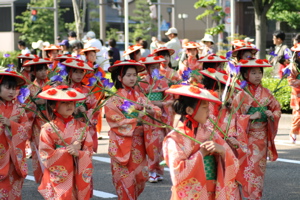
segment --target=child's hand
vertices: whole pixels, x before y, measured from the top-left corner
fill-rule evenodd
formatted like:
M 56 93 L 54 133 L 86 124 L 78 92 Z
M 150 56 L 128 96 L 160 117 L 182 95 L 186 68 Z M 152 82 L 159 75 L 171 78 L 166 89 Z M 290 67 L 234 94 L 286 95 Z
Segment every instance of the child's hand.
M 255 114 L 250 115 L 250 119 L 253 120 L 262 118 L 261 117 L 261 113 L 258 111 L 254 113 Z
M 73 144 L 73 145 L 75 149 L 80 150 L 82 145 L 82 143 L 81 145 L 82 141 L 76 140 Z
M 239 143 L 237 139 L 233 137 L 228 137 L 226 140 L 226 141 L 230 146 L 234 148 L 238 148 L 239 147 Z
M 272 111 L 268 110 L 266 110 L 265 113 L 269 118 L 274 118 Z
M 77 150 L 75 145 L 72 144 L 66 147 L 66 148 L 69 154 L 73 155 L 74 156 L 78 156 L 79 154 L 78 150 Z
M 9 120 L 13 121 L 17 123 L 19 122 L 20 116 L 21 115 L 18 115 L 11 117 Z
M 87 110 L 86 109 L 83 105 L 81 105 L 78 107 L 78 111 L 82 113 L 83 113 Z
M 10 120 L 7 118 L 3 116 L 1 116 L 0 119 L 0 123 L 2 123 L 4 125 L 10 126 L 11 124 L 10 125 Z
M 200 151 L 203 157 L 204 157 L 210 153 L 205 149 L 207 148 L 201 147 L 200 146 Z
M 200 149 L 202 147 L 206 149 L 209 153 L 215 153 L 219 154 L 223 157 L 225 154 L 225 148 L 222 146 L 212 141 L 207 141 L 203 143 L 200 145 Z

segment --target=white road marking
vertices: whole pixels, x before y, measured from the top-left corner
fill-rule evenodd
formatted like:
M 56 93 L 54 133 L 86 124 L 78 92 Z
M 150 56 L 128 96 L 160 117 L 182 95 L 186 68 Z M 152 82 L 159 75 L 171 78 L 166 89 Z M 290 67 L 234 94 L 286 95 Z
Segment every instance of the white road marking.
M 93 190 L 93 194 L 95 197 L 108 198 L 117 198 L 117 195 L 101 191 L 95 190 Z M 34 178 L 34 176 L 28 175 L 26 176 L 26 180 L 35 181 Z
M 279 158 L 275 161 L 285 162 L 289 163 L 300 164 L 300 161 L 296 160 L 284 159 Z

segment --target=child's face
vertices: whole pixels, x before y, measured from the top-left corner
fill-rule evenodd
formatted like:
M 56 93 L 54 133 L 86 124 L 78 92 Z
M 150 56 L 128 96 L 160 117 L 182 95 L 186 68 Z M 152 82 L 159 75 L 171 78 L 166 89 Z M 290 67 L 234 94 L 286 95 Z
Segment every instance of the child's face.
M 149 64 L 148 67 L 148 71 L 151 76 L 152 72 L 156 69 L 159 70 L 160 64 L 159 63 L 155 63 L 153 64 Z
M 165 55 L 164 57 L 165 61 L 164 63 L 167 67 L 170 61 L 170 56 L 169 55 Z
M 85 75 L 84 70 L 80 69 L 77 69 L 73 71 L 72 74 L 72 81 L 76 83 L 80 83 L 82 80 L 84 76 Z
M 141 56 L 141 52 L 139 50 L 139 53 L 135 54 L 135 61 L 139 62 L 138 61 L 140 60 Z
M 259 85 L 260 84 L 263 77 L 263 73 L 260 68 L 256 67 L 254 68 L 249 69 L 245 75 L 245 76 L 249 82 L 255 85 Z
M 187 49 L 187 51 L 186 51 L 188 56 L 196 56 L 198 52 L 196 48 L 190 48 L 192 49 Z
M 134 68 L 128 68 L 128 70 L 127 70 L 125 75 L 121 80 L 121 76 L 118 76 L 119 81 L 122 81 L 122 84 L 128 87 L 132 87 L 136 84 L 137 80 L 137 76 L 136 69 Z
M 198 109 L 196 115 L 195 113 L 194 120 L 195 120 L 200 123 L 203 124 L 205 123 L 208 118 L 209 112 L 209 102 L 204 100 L 201 100 L 201 103 Z M 197 108 L 194 108 L 192 112 L 195 112 L 193 111 Z
M 56 50 L 51 50 L 50 52 L 49 50 L 49 54 L 48 52 L 50 59 L 53 59 L 57 57 L 58 55 L 58 51 Z
M 75 109 L 75 102 L 73 101 L 60 101 L 62 102 L 58 102 L 58 107 L 57 112 L 65 118 L 66 118 L 72 115 Z
M 252 53 L 249 51 L 245 51 L 247 52 L 243 52 L 245 53 L 243 54 L 241 59 L 247 60 L 247 59 L 252 57 Z
M 40 70 L 35 72 L 35 75 L 38 80 L 45 80 L 47 77 L 48 70 L 44 68 Z
M 86 56 L 87 60 L 93 63 L 96 61 L 96 52 L 94 51 L 88 51 L 86 54 Z
M 0 97 L 5 101 L 12 101 L 16 95 L 16 88 L 9 88 L 8 85 L 1 85 L 0 88 L 1 86 Z

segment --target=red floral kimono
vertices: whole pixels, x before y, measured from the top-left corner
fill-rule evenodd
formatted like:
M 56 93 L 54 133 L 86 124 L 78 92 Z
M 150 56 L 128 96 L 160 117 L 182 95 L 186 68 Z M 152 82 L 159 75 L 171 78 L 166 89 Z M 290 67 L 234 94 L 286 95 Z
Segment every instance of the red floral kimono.
M 179 66 L 179 70 L 178 71 L 179 75 L 182 75 L 184 71 L 186 71 L 189 67 L 192 70 L 202 70 L 202 66 L 200 61 L 195 57 L 189 57 L 186 59 L 181 62 L 180 62 Z
M 293 68 L 290 75 L 287 79 L 289 84 L 291 87 L 291 95 L 290 106 L 292 109 L 292 121 L 291 134 L 293 134 L 300 135 L 300 78 L 297 76 L 300 74 L 294 66 L 293 67 Z
M 57 117 L 51 121 L 52 126 L 48 123 L 44 124 L 41 130 L 39 150 L 41 161 L 45 168 L 43 173 L 42 181 L 38 189 L 41 195 L 47 200 L 70 200 L 74 199 L 83 200 L 87 200 L 91 198 L 92 190 L 91 182 L 93 170 L 92 159 L 91 157 L 93 152 L 92 148 L 93 144 L 91 137 L 85 124 L 74 119 L 66 123 L 60 118 Z M 82 133 L 84 133 L 82 139 L 83 139 L 81 151 L 79 149 L 79 156 L 77 157 L 71 155 L 66 151 L 65 144 L 61 141 L 63 140 L 69 145 L 80 139 Z M 54 126 L 57 133 L 53 130 Z M 57 134 L 61 136 L 62 140 L 58 136 Z
M 234 195 L 233 191 L 236 190 L 234 182 L 238 169 L 238 161 L 235 157 L 231 149 L 221 137 L 217 134 L 212 135 L 211 132 L 202 125 L 199 126 L 196 136 L 188 127 L 185 127 L 181 122 L 177 130 L 178 130 L 192 137 L 201 142 L 208 140 L 212 140 L 224 147 L 226 151 L 224 160 L 219 154 L 208 155 L 203 157 L 200 151 L 200 145 L 190 139 L 183 136 L 175 131 L 170 132 L 165 138 L 163 146 L 165 160 L 170 169 L 170 173 L 172 181 L 172 193 L 171 200 L 184 200 L 199 199 L 204 200 L 217 199 L 221 200 L 236 199 L 240 199 Z
M 177 82 L 181 80 L 181 79 L 177 71 L 173 69 L 168 66 L 164 66 L 164 64 L 161 64 L 160 67 L 160 74 L 163 75 L 168 82 L 169 85 L 173 85 L 172 84 Z
M 90 90 L 88 87 L 81 84 L 72 84 L 71 87 L 74 88 L 79 88 L 82 92 L 84 94 L 87 96 L 87 99 L 82 101 L 77 101 L 76 103 L 76 107 L 82 105 L 86 108 L 86 112 L 85 113 L 87 117 L 89 120 L 89 131 L 93 140 L 93 148 L 94 152 L 97 152 L 98 144 L 98 140 L 96 126 L 98 119 L 99 111 L 97 111 L 94 113 L 93 113 L 97 103 L 97 100 L 94 94 L 90 94 Z M 86 123 L 86 120 L 83 114 L 81 113 L 79 113 L 75 115 L 75 119 L 76 119 L 84 123 Z
M 145 144 L 148 157 L 148 166 L 150 172 L 155 172 L 163 176 L 163 167 L 158 164 L 163 160 L 162 147 L 162 143 L 164 138 L 169 131 L 169 129 L 156 127 L 152 127 L 153 129 L 152 134 L 148 134 L 147 137 L 144 137 Z M 163 102 L 172 101 L 172 95 L 163 93 L 169 88 L 167 83 L 165 79 L 157 80 L 153 81 L 152 77 L 148 74 L 143 77 L 141 82 L 139 82 L 139 89 L 147 96 L 149 100 L 154 101 L 158 101 Z M 174 116 L 175 114 L 170 104 L 169 106 L 166 105 L 161 108 L 162 112 L 162 116 L 161 121 L 169 125 L 173 126 Z M 160 126 L 161 124 L 153 120 L 152 119 L 152 123 Z
M 122 112 L 120 108 L 124 101 L 123 99 L 117 96 L 112 96 L 107 102 L 105 106 L 106 119 L 110 127 L 109 136 L 110 137 L 109 144 L 109 148 L 108 152 L 111 158 L 111 167 L 113 178 L 113 182 L 118 195 L 118 199 L 127 200 L 137 199 L 144 189 L 146 181 L 148 180 L 148 176 L 146 154 L 144 139 L 149 133 L 151 136 L 153 130 L 152 126 L 138 123 L 137 118 L 132 118 L 126 115 L 126 113 Z M 129 99 L 135 96 L 136 102 L 151 105 L 155 112 L 155 118 L 160 118 L 161 112 L 159 108 L 151 104 L 147 98 L 143 94 L 136 91 L 128 91 L 124 89 L 119 89 L 116 94 Z M 143 109 L 139 105 L 135 104 L 135 108 L 139 110 Z M 144 116 L 143 119 L 149 121 L 148 117 Z M 134 95 L 131 93 L 134 92 Z
M 38 151 L 39 147 L 40 131 L 42 126 L 45 122 L 44 118 L 43 120 L 39 115 L 34 115 L 34 118 L 32 124 L 31 146 L 32 152 L 32 164 L 34 176 L 37 183 L 41 183 L 40 182 L 43 176 L 42 169 L 39 159 L 40 160 Z M 36 79 L 32 84 L 28 86 L 28 87 L 30 91 L 30 95 L 33 99 L 37 100 L 40 98 L 36 98 L 37 94 L 45 85 L 45 83 L 49 80 L 45 80 L 39 83 L 38 83 Z M 37 106 L 40 108 L 38 110 L 35 105 L 36 104 L 31 103 L 31 107 L 36 109 L 37 112 L 40 109 L 45 116 L 46 114 L 46 104 L 41 104 Z
M 29 125 L 26 114 L 23 109 L 20 109 L 21 105 L 18 101 L 3 103 L 5 102 L 0 101 L 0 112 L 1 116 L 8 118 L 15 116 L 20 116 L 19 121 L 17 122 L 10 120 L 11 127 L 7 127 L 0 123 L 0 199 L 11 200 L 21 199 L 21 193 L 23 182 L 26 176 L 28 171 L 26 161 L 25 149 L 26 141 L 29 138 L 28 133 Z
M 277 133 L 279 120 L 281 115 L 281 110 L 280 105 L 278 102 L 269 90 L 260 85 L 254 89 L 250 86 L 251 93 L 263 108 L 261 108 L 253 98 L 247 92 L 243 91 L 239 92 L 235 97 L 232 103 L 232 107 L 237 107 L 242 102 L 240 109 L 237 112 L 237 128 L 238 132 L 245 132 L 244 134 L 248 136 L 247 141 L 247 153 L 240 151 L 239 154 L 240 169 L 236 180 L 241 183 L 243 189 L 243 193 L 246 198 L 257 199 L 261 199 L 262 195 L 265 170 L 266 168 L 267 157 L 269 157 L 270 161 L 275 161 L 278 157 L 274 141 L 274 139 Z M 250 120 L 250 115 L 254 114 L 257 111 L 263 113 L 261 118 L 257 120 Z M 273 113 L 274 119 L 267 118 L 263 110 L 269 110 Z

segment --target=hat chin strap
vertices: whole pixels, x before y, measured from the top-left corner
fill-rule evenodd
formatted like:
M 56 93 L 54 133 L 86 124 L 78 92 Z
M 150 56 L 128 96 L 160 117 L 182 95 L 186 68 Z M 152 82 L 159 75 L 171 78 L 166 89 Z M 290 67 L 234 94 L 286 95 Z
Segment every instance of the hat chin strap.
M 193 115 L 185 115 L 186 119 L 184 122 L 184 128 L 186 128 L 186 125 L 190 120 L 192 124 L 192 133 L 193 135 L 189 135 L 192 137 L 193 137 L 194 134 L 195 129 L 198 128 L 199 122 L 197 122 L 194 118 L 197 113 L 201 103 L 201 100 L 199 100 L 195 108 L 193 113 L 191 114 Z M 187 133 L 186 130 L 185 132 Z

